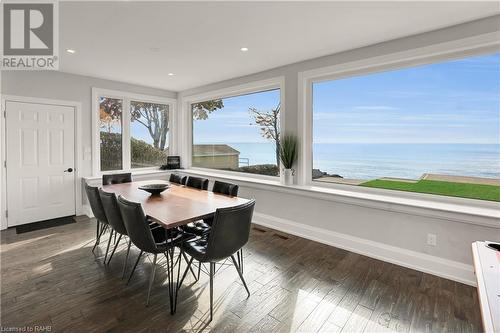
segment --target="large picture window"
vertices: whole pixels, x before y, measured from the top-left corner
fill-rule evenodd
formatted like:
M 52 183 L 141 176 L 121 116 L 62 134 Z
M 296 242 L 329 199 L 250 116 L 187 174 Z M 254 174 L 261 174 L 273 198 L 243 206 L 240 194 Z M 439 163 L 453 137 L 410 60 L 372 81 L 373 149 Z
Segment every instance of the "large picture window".
M 366 75 L 312 83 L 313 105 L 313 163 L 312 178 L 314 183 L 333 183 L 385 189 L 426 193 L 496 201 L 500 200 L 500 53 L 498 53 Z
M 98 101 L 97 121 L 98 127 L 99 161 L 96 172 L 117 171 L 144 168 L 158 167 L 166 163 L 166 158 L 169 151 L 170 115 L 171 103 L 154 100 L 148 96 L 144 97 L 109 91 L 105 91 L 101 93 L 97 92 L 96 97 Z
M 165 164 L 166 158 L 168 154 L 169 142 L 169 105 L 165 104 L 152 103 L 139 101 L 130 101 L 131 132 L 131 168 L 153 167 Z
M 276 152 L 279 147 L 280 123 L 280 89 L 274 89 L 237 96 L 204 101 L 191 104 L 191 108 L 193 119 L 193 127 L 192 166 L 273 176 L 279 176 L 279 159 Z
M 99 96 L 99 116 L 100 138 L 100 171 L 119 170 L 123 169 L 122 128 L 123 99 L 121 99 Z

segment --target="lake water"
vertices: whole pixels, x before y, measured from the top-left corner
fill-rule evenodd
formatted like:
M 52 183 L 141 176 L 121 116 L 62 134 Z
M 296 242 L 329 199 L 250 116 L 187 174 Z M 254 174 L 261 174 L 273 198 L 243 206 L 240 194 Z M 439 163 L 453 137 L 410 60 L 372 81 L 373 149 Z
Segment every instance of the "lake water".
M 371 179 L 383 177 L 418 178 L 424 173 L 434 173 L 465 176 L 472 176 L 492 178 L 500 178 L 500 144 L 495 144 L 314 144 L 313 150 L 314 162 L 313 168 L 333 174 L 338 174 L 345 178 L 362 179 Z M 249 158 L 250 165 L 257 164 L 275 163 L 276 161 L 273 145 L 264 143 L 235 143 L 230 145 L 240 151 L 240 158 Z

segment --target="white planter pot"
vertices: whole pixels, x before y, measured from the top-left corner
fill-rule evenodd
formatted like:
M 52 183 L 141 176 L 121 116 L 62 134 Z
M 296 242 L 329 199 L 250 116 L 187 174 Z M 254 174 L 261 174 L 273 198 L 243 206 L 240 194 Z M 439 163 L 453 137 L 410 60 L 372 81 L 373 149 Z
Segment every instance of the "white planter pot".
M 293 170 L 291 169 L 283 169 L 281 175 L 281 180 L 282 184 L 289 186 L 289 185 L 293 185 Z

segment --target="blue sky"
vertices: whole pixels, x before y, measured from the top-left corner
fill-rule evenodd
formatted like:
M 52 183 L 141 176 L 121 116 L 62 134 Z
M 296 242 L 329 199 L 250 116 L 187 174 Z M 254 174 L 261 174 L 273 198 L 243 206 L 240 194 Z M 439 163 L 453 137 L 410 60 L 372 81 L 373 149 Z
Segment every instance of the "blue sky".
M 314 143 L 500 143 L 500 53 L 496 54 L 385 72 L 314 84 L 313 93 L 314 125 Z
M 500 143 L 500 53 L 483 56 L 367 75 L 317 83 L 313 86 L 314 132 L 314 143 Z M 237 143 L 270 142 L 260 136 L 260 126 L 253 125 L 248 110 L 249 106 L 262 110 L 270 110 L 278 105 L 280 96 L 279 90 L 268 91 L 224 99 L 224 108 L 211 114 L 207 120 L 195 121 L 193 135 L 194 143 Z M 132 123 L 132 136 L 152 142 L 146 131 L 140 124 Z
M 208 119 L 195 121 L 193 125 L 193 141 L 195 144 L 206 143 L 237 143 L 258 142 L 263 143 L 270 142 L 260 136 L 260 126 L 254 125 L 253 118 L 248 111 L 250 107 L 254 107 L 261 111 L 269 111 L 277 107 L 280 101 L 280 92 L 278 88 L 274 90 L 227 98 L 223 98 L 224 108 L 216 111 L 210 114 Z

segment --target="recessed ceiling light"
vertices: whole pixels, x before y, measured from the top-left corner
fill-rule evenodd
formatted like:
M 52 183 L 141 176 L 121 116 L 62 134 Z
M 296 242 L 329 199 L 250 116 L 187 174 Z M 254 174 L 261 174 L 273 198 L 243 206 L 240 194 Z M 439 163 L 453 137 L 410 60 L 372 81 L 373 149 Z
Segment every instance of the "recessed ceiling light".
M 239 49 L 243 52 L 247 52 L 249 49 L 247 47 L 243 47 Z
M 76 53 L 76 50 L 72 49 L 66 49 L 66 52 L 72 54 Z
M 176 74 L 172 73 L 168 73 L 168 76 L 174 76 Z

